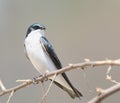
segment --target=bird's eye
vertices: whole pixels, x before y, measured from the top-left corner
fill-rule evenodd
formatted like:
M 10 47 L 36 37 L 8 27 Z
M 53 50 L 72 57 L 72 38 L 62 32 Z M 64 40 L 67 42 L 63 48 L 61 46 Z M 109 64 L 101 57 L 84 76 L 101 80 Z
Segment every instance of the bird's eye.
M 42 29 L 38 26 L 34 26 L 33 28 L 35 29 L 33 30 Z
M 34 26 L 33 29 L 36 30 L 40 29 L 41 30 L 45 30 L 45 27 L 43 26 Z

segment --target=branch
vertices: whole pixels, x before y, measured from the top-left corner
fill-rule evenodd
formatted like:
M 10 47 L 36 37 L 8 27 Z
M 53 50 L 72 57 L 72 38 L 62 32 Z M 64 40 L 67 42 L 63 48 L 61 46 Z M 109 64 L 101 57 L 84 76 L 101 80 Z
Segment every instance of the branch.
M 62 68 L 62 69 L 57 70 L 53 72 L 48 73 L 45 75 L 44 75 L 41 77 L 36 78 L 36 82 L 42 81 L 41 82 L 45 80 L 47 78 L 56 75 L 54 74 L 58 75 L 64 72 L 65 72 L 75 69 L 81 68 L 82 69 L 86 69 L 88 67 L 103 66 L 107 65 L 114 66 L 120 66 L 120 59 L 116 60 L 110 60 L 96 61 L 91 61 L 87 59 L 86 58 L 85 62 L 76 64 L 71 64 L 67 66 Z M 24 83 L 21 83 L 20 85 L 13 87 L 9 89 L 6 89 L 2 82 L 0 82 L 0 86 L 2 90 L 2 92 L 0 92 L 0 96 L 2 96 L 9 93 L 14 92 L 12 91 L 16 92 L 16 91 L 21 89 L 25 87 L 34 83 L 35 82 L 31 79 L 27 79 L 29 80 L 20 80 Z
M 42 100 L 40 103 L 43 103 L 41 102 L 46 103 L 46 97 L 50 90 L 54 81 L 56 77 L 56 74 L 55 74 L 47 90 L 45 94 L 43 95 Z
M 95 97 L 87 103 L 101 103 L 102 100 L 115 93 L 119 91 L 120 91 L 120 82 L 119 84 L 115 84 L 115 85 L 105 90 L 104 90 L 100 88 L 99 89 L 99 95 Z

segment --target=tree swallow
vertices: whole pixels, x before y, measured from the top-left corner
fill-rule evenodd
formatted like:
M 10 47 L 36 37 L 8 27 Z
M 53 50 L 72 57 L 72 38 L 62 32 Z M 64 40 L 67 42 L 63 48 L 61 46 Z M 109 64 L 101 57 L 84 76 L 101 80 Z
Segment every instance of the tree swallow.
M 33 65 L 37 70 L 39 72 L 42 74 L 46 73 L 47 72 L 51 72 L 62 68 L 62 65 L 55 52 L 52 46 L 49 41 L 48 41 L 44 35 L 45 33 L 45 29 L 46 29 L 44 25 L 36 23 L 32 25 L 28 28 L 27 33 L 26 35 L 24 44 L 27 58 L 30 60 Z M 73 86 L 68 78 L 65 73 L 60 74 L 62 75 L 58 75 L 54 81 L 55 84 L 65 91 L 74 99 L 75 97 L 79 97 L 79 98 L 83 96 L 77 89 Z M 52 78 L 54 77 L 51 77 L 47 79 L 51 80 L 54 79 Z

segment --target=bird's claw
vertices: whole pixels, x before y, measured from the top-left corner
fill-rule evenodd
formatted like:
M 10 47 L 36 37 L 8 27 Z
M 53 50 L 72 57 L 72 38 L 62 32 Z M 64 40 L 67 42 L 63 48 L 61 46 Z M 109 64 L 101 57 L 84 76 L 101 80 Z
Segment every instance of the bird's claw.
M 41 81 L 36 80 L 40 77 L 43 77 L 43 80 L 41 80 L 42 84 L 45 80 L 46 82 L 48 79 L 46 76 L 47 73 L 43 73 L 45 74 L 41 74 L 40 76 L 36 77 L 33 78 L 33 84 L 37 84 Z
M 37 77 L 34 77 L 33 80 L 33 84 L 38 84 L 39 82 L 38 80 L 37 82 Z

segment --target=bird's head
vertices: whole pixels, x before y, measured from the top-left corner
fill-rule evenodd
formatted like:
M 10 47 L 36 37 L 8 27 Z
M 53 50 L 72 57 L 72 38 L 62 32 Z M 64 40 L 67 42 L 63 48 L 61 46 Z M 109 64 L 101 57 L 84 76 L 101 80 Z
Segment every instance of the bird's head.
M 33 24 L 28 27 L 26 37 L 32 32 L 37 30 L 44 33 L 44 32 L 46 29 L 44 25 L 43 24 L 35 23 Z

